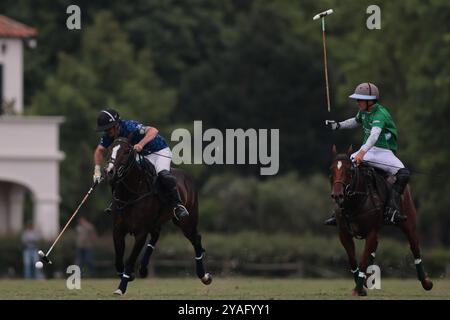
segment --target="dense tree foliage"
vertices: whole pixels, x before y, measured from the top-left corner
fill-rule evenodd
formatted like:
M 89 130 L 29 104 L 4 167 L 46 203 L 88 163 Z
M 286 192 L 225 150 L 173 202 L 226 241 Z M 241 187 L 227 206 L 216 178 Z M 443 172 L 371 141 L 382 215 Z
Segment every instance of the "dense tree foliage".
M 230 0 L 202 1 L 196 0 L 76 1 L 82 12 L 82 29 L 71 31 L 66 28 L 66 7 L 73 2 L 64 0 L 46 1 L 5 0 L 0 3 L 0 12 L 39 29 L 38 48 L 27 51 L 24 61 L 27 113 L 64 115 L 66 119 L 61 135 L 61 146 L 67 156 L 61 168 L 63 209 L 70 211 L 88 184 L 92 169 L 92 152 L 98 138 L 93 131 L 97 111 L 106 105 L 116 107 L 124 115 L 156 126 L 169 138 L 173 129 L 179 127 L 191 128 L 194 120 L 204 120 L 204 128 L 280 128 L 280 174 L 298 173 L 282 179 L 266 177 L 259 189 L 267 188 L 272 197 L 259 199 L 269 207 L 276 203 L 299 202 L 312 203 L 312 193 L 319 204 L 328 202 L 328 193 L 319 194 L 323 185 L 317 185 L 317 192 L 303 192 L 302 182 L 327 173 L 331 146 L 335 142 L 343 151 L 350 144 L 361 144 L 361 131 L 329 133 L 322 125 L 327 118 L 343 119 L 354 115 L 357 109 L 347 98 L 357 84 L 369 80 L 379 86 L 383 102 L 395 117 L 399 131 L 399 156 L 413 171 L 412 187 L 419 209 L 419 226 L 432 242 L 450 243 L 448 214 L 450 185 L 447 180 L 450 176 L 449 102 L 450 2 L 443 0 L 377 1 L 381 11 L 381 30 L 369 30 L 366 26 L 367 8 L 373 1 L 296 1 Z M 248 203 L 242 205 L 251 212 L 229 214 L 243 221 L 263 212 L 270 225 L 293 232 L 289 219 L 272 220 L 269 211 L 255 204 L 256 193 L 251 196 L 257 170 L 252 166 L 227 166 L 210 168 L 198 166 L 184 166 L 198 179 L 205 198 L 217 199 L 216 203 L 206 200 L 207 206 L 223 207 L 219 193 L 221 186 L 241 200 L 248 196 Z M 327 19 L 327 41 L 332 102 L 331 115 L 326 110 L 320 21 L 312 21 L 313 14 L 331 7 L 336 12 Z M 302 212 L 307 229 L 316 229 L 316 216 L 325 217 L 328 209 L 318 204 L 319 212 Z M 102 193 L 90 206 L 97 223 L 107 225 L 98 213 L 108 200 L 108 191 Z M 219 231 L 222 217 L 208 216 L 208 226 Z M 233 186 L 237 173 L 246 181 Z M 287 184 L 271 190 L 270 183 L 278 184 Z M 290 187 L 302 194 L 292 194 Z M 220 209 L 223 215 L 231 210 Z

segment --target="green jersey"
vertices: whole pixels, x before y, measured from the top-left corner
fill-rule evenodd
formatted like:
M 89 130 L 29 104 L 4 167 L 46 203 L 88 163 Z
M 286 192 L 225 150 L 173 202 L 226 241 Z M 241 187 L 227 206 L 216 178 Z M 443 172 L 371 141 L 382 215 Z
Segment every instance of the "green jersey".
M 376 147 L 393 150 L 394 154 L 397 150 L 397 129 L 395 124 L 392 118 L 387 109 L 378 103 L 376 103 L 370 112 L 360 110 L 357 114 L 355 118 L 358 123 L 362 124 L 364 131 L 364 139 L 363 144 L 365 144 L 370 134 L 372 127 L 378 127 L 382 129 L 379 137 L 375 145 Z

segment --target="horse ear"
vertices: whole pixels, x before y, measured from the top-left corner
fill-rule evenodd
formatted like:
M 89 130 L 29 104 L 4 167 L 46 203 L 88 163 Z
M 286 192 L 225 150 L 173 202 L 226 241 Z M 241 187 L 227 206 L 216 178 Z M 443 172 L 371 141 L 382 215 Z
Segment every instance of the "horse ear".
M 350 157 L 353 152 L 353 147 L 351 144 L 348 149 L 347 153 L 348 157 L 349 155 Z
M 333 156 L 336 156 L 337 155 L 337 151 L 336 146 L 334 143 L 332 147 L 332 152 Z

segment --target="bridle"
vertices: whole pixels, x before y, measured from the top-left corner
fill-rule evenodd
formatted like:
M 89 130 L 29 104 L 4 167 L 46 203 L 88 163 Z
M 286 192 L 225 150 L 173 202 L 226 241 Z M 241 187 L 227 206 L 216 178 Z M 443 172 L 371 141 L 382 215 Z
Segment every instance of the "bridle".
M 125 156 L 127 157 L 127 161 L 125 163 L 118 167 L 116 172 L 117 178 L 112 179 L 111 183 L 113 190 L 112 196 L 118 210 L 122 210 L 129 206 L 138 202 L 154 193 L 153 188 L 149 187 L 147 188 L 150 190 L 142 194 L 137 190 L 130 187 L 126 180 L 126 178 L 132 170 L 136 165 L 137 167 L 136 154 L 140 157 L 141 161 L 143 157 L 141 154 L 135 152 L 128 140 L 125 138 L 117 138 L 113 144 L 114 145 L 121 143 L 126 143 L 129 148 L 128 152 Z M 122 200 L 115 195 L 119 185 L 123 186 L 128 192 L 135 196 L 133 200 Z M 140 175 L 138 182 L 139 186 L 144 178 L 145 180 L 145 175 Z M 108 160 L 108 165 L 110 164 L 114 165 L 116 158 Z
M 349 157 L 345 155 L 339 155 L 333 160 L 333 164 L 337 161 L 341 161 L 350 162 L 351 164 L 351 168 L 346 170 L 351 170 L 352 172 L 350 176 L 349 182 L 345 182 L 345 180 L 343 179 L 335 180 L 331 181 L 332 187 L 333 190 L 335 186 L 339 184 L 343 186 L 344 192 L 344 199 L 348 199 L 354 196 L 359 195 L 367 195 L 367 192 L 364 192 L 352 190 L 351 186 L 355 184 L 355 175 L 358 175 L 358 171 L 356 167 Z M 336 203 L 341 207 L 342 207 L 343 204 Z M 331 165 L 330 169 L 334 167 L 332 166 Z

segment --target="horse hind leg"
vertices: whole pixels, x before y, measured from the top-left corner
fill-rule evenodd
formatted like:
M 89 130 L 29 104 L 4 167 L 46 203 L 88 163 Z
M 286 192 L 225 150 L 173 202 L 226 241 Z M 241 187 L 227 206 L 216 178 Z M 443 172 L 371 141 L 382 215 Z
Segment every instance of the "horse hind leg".
M 201 236 L 198 232 L 195 227 L 189 230 L 186 226 L 180 226 L 186 238 L 190 241 L 194 248 L 195 252 L 196 273 L 198 277 L 202 282 L 203 284 L 207 285 L 211 284 L 212 280 L 212 274 L 205 272 L 204 264 L 203 261 L 205 250 L 202 246 L 201 240 Z
M 139 273 L 140 277 L 144 278 L 148 276 L 148 266 L 150 259 L 160 235 L 160 230 L 155 231 L 151 232 L 151 238 L 147 245 L 146 249 L 143 256 L 142 257 L 140 262 Z
M 375 246 L 373 250 L 369 256 L 368 259 L 368 264 L 369 266 L 374 265 L 376 256 L 376 252 L 378 245 L 378 241 L 376 241 Z
M 415 225 L 415 221 L 411 221 L 407 220 L 405 224 L 401 226 L 402 231 L 404 232 L 409 242 L 411 251 L 414 257 L 414 261 L 417 273 L 418 280 L 420 281 L 423 288 L 428 291 L 433 288 L 433 283 L 429 277 L 426 273 L 423 266 L 418 238 L 416 232 Z
M 113 293 L 117 295 L 122 295 L 126 293 L 128 282 L 134 281 L 134 269 L 136 261 L 141 250 L 145 243 L 147 236 L 147 232 L 141 232 L 135 235 L 135 242 L 131 252 L 125 264 L 124 272 L 121 278 L 118 289 Z

